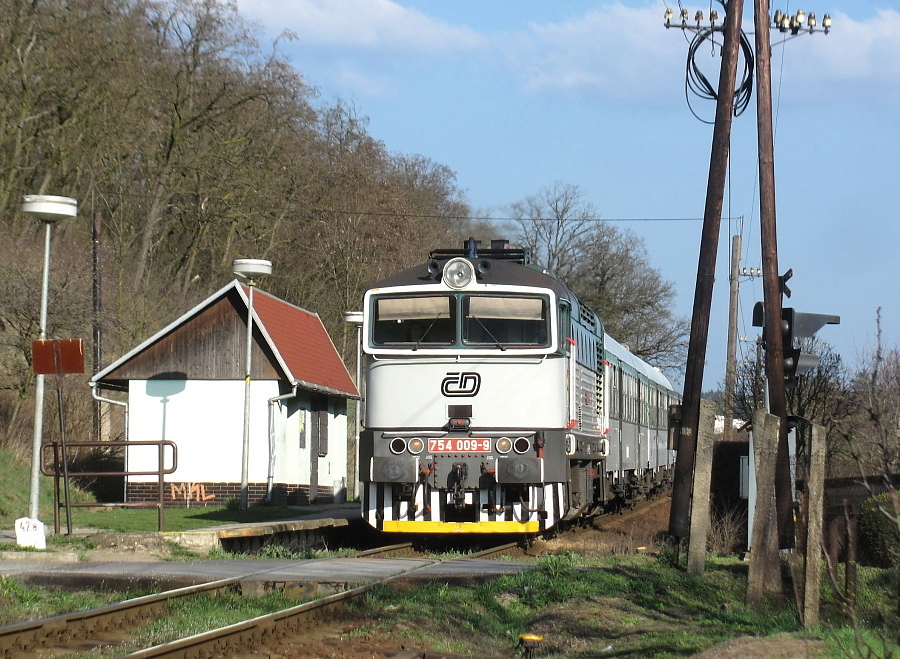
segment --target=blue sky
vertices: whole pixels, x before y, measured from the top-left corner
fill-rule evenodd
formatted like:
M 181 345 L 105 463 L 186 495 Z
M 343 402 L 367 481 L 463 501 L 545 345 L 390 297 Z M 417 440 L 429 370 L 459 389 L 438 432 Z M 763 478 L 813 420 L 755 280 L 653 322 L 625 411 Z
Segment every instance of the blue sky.
M 286 30 L 297 37 L 278 46 L 325 101 L 341 99 L 370 119 L 369 132 L 394 152 L 423 155 L 452 169 L 476 215 L 504 216 L 506 206 L 558 181 L 578 186 L 603 219 L 701 218 L 704 208 L 713 128 L 692 116 L 685 99 L 685 65 L 688 43 L 680 29 L 664 29 L 665 2 L 609 2 L 546 0 L 237 0 L 242 15 L 259 24 L 269 41 Z M 877 309 L 881 308 L 883 338 L 890 347 L 900 344 L 900 273 L 895 256 L 900 244 L 900 219 L 895 198 L 900 180 L 900 0 L 849 1 L 819 0 L 819 5 L 772 4 L 772 10 L 832 15 L 832 32 L 804 35 L 773 47 L 772 67 L 775 110 L 775 163 L 780 272 L 793 268 L 792 298 L 784 303 L 801 311 L 841 315 L 842 323 L 819 332 L 852 366 L 874 346 Z M 712 389 L 724 380 L 730 236 L 743 228 L 743 267 L 760 267 L 755 89 L 751 107 L 733 122 L 731 168 L 722 224 L 704 384 Z M 644 238 L 650 261 L 677 289 L 676 313 L 691 316 L 702 223 L 698 221 L 616 222 Z M 762 299 L 761 281 L 742 280 L 739 335 L 754 339 L 751 314 L 754 301 Z M 716 80 L 720 59 L 702 45 L 697 59 L 709 79 Z M 693 107 L 702 118 L 713 119 L 714 103 L 693 98 Z M 753 33 L 752 0 L 745 0 L 744 31 Z M 710 5 L 683 5 L 692 15 L 701 8 L 708 16 Z

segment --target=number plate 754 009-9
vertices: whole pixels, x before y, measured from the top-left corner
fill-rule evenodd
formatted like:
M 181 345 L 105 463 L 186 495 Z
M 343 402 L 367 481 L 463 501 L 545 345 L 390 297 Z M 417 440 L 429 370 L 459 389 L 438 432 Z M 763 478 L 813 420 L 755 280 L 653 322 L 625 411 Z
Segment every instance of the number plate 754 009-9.
M 428 438 L 428 453 L 489 453 L 491 450 L 491 440 L 488 438 Z

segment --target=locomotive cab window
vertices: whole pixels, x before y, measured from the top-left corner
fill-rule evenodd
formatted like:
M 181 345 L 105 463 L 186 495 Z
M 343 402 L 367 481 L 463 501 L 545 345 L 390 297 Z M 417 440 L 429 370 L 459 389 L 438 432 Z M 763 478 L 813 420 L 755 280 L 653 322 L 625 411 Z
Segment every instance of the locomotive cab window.
M 429 344 L 430 345 L 451 345 L 455 343 L 455 306 L 453 297 L 446 295 L 432 296 L 414 296 L 376 299 L 374 307 L 373 340 L 376 345 L 393 346 Z
M 524 346 L 546 346 L 549 338 L 548 301 L 545 297 L 469 295 L 463 299 L 463 343 L 467 345 L 488 345 L 500 348 Z

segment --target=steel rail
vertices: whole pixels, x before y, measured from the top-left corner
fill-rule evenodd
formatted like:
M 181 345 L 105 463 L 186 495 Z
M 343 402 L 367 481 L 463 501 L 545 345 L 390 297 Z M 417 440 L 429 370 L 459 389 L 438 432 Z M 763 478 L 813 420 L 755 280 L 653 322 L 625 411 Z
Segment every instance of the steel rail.
M 225 579 L 135 598 L 98 607 L 0 627 L 0 656 L 21 656 L 25 653 L 53 644 L 64 643 L 75 639 L 88 638 L 93 633 L 117 627 L 123 627 L 161 613 L 172 600 L 202 593 L 219 592 L 237 584 L 245 577 Z
M 331 621 L 340 612 L 346 609 L 351 601 L 362 596 L 381 585 L 438 564 L 463 559 L 482 558 L 500 553 L 520 545 L 517 541 L 464 556 L 445 559 L 434 559 L 425 565 L 417 566 L 380 580 L 320 599 L 225 627 L 138 651 L 126 656 L 132 659 L 149 659 L 159 657 L 189 658 L 204 656 L 228 656 L 249 646 L 288 635 L 310 630 L 311 622 L 319 623 Z M 405 547 L 406 543 L 394 547 Z
M 0 657 L 19 656 L 50 646 L 88 640 L 95 634 L 128 627 L 163 614 L 172 600 L 207 593 L 221 592 L 239 585 L 250 577 L 281 569 L 276 567 L 233 578 L 224 579 L 131 599 L 94 608 L 0 627 Z M 241 647 L 262 637 L 281 636 L 308 626 L 310 621 L 326 622 L 337 612 L 344 609 L 349 602 L 379 585 L 433 565 L 460 559 L 483 558 L 505 552 L 520 545 L 514 542 L 458 557 L 423 559 L 427 564 L 412 567 L 383 579 L 313 601 L 216 630 L 135 652 L 129 657 L 186 656 L 197 656 L 194 650 L 199 648 L 212 649 L 213 656 L 222 656 L 230 649 Z M 412 543 L 402 543 L 358 552 L 355 557 L 401 554 L 412 549 Z

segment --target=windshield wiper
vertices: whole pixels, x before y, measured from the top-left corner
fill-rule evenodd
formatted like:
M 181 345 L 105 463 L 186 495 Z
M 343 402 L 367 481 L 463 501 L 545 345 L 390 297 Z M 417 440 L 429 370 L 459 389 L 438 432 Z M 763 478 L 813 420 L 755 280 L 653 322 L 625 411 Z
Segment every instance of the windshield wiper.
M 412 348 L 413 352 L 417 350 L 420 344 L 424 339 L 425 337 L 435 325 L 436 321 L 440 318 L 441 314 L 440 313 L 432 319 L 428 327 L 423 331 L 421 336 L 416 340 L 414 345 Z
M 475 320 L 479 325 L 485 332 L 489 337 L 501 351 L 505 351 L 507 349 L 505 345 L 500 342 L 490 331 L 482 322 L 479 317 L 472 315 L 468 316 Z

